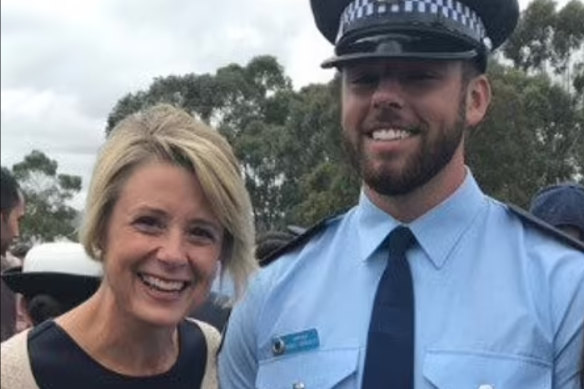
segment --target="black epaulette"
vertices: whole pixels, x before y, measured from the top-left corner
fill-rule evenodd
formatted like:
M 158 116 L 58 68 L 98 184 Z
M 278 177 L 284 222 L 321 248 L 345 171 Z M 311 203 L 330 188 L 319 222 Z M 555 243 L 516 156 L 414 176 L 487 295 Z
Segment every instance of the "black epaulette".
M 579 250 L 584 252 L 584 243 L 566 234 L 560 230 L 542 220 L 525 210 L 513 204 L 506 204 L 509 210 L 517 216 L 524 222 L 551 236 L 556 239 Z
M 303 246 L 314 236 L 325 229 L 329 222 L 338 217 L 346 212 L 346 210 L 344 210 L 321 220 L 309 228 L 303 233 L 292 240 L 283 246 L 275 250 L 267 255 L 259 261 L 260 267 L 265 267 L 286 253 Z

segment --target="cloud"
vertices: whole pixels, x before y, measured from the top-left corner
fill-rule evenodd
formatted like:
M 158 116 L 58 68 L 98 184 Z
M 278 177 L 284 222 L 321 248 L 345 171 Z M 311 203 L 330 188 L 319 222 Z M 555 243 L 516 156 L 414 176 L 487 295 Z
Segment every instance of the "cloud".
M 26 88 L 22 89 L 3 89 L 1 93 L 2 106 L 1 111 L 2 145 L 2 165 L 10 167 L 14 164 L 21 161 L 26 154 L 35 149 L 45 152 L 49 157 L 58 161 L 59 165 L 59 173 L 81 175 L 86 186 L 99 144 L 103 142 L 102 122 L 83 115 L 80 111 L 77 100 L 74 96 L 57 94 L 50 90 L 37 91 L 33 89 Z M 79 208 L 83 199 L 78 199 L 74 205 Z
M 297 88 L 311 82 L 327 81 L 333 73 L 320 70 L 317 64 L 332 52 L 332 47 L 316 32 L 307 2 L 299 4 L 298 0 L 253 0 L 246 2 L 227 0 L 220 3 L 188 0 L 85 0 L 81 2 L 73 0 L 2 0 L 1 5 L 1 78 L 2 82 L 1 119 L 2 131 L 1 154 L 2 165 L 11 166 L 36 148 L 58 161 L 61 173 L 82 175 L 85 192 L 98 147 L 103 142 L 105 124 L 109 111 L 123 95 L 148 87 L 154 77 L 172 74 L 209 73 L 230 63 L 246 64 L 254 56 L 268 54 L 276 56 L 292 78 Z M 83 194 L 74 202 L 80 207 L 83 201 Z

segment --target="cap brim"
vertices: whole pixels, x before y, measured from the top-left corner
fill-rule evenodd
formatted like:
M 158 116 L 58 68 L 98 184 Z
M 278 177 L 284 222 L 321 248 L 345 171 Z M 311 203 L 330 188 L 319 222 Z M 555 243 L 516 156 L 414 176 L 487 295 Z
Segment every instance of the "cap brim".
M 373 60 L 396 59 L 427 60 L 464 60 L 476 58 L 478 53 L 474 50 L 469 50 L 469 51 L 453 53 L 424 53 L 420 52 L 384 53 L 355 53 L 335 56 L 324 61 L 321 65 L 322 68 L 326 68 L 339 67 L 348 63 L 349 63 Z
M 97 277 L 59 273 L 52 273 L 48 272 L 38 273 L 23 273 L 14 268 L 6 271 L 1 276 L 3 280 L 13 292 L 22 294 L 27 297 L 42 294 L 46 294 L 60 298 L 74 298 L 84 296 L 88 297 L 94 293 L 99 286 L 101 279 Z

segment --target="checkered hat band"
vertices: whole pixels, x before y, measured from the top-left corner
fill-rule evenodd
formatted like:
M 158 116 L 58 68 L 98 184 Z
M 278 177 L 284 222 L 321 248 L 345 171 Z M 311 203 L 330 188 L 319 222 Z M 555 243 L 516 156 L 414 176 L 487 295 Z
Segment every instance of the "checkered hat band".
M 395 1 L 371 0 L 353 0 L 345 9 L 342 13 L 337 38 L 337 44 L 340 39 L 351 27 L 355 22 L 362 22 L 368 19 L 380 19 L 397 20 L 399 16 L 414 17 L 417 15 L 422 19 L 428 19 L 428 17 L 433 17 L 437 20 L 446 19 L 458 26 L 458 30 L 464 32 L 470 37 L 478 42 L 482 42 L 486 35 L 484 24 L 478 15 L 471 9 L 467 6 L 455 0 L 399 0 Z

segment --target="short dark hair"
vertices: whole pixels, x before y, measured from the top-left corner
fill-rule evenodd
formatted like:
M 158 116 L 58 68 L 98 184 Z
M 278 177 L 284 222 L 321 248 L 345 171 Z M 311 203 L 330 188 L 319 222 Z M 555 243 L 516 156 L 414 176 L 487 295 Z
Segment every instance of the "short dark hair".
M 288 243 L 294 239 L 296 235 L 290 232 L 285 231 L 281 231 L 271 230 L 273 231 L 268 231 L 262 234 L 258 235 L 257 239 L 256 252 L 256 259 L 261 262 L 270 254 L 274 252 Z
M 39 294 L 41 295 L 36 295 L 26 301 L 27 305 L 27 310 L 34 326 L 35 326 L 47 320 L 61 315 L 73 307 L 71 306 L 67 306 L 52 296 L 45 294 Z
M 481 65 L 474 59 L 467 60 L 462 60 L 462 74 L 463 84 L 466 85 L 474 78 L 484 73 L 481 68 Z
M 19 191 L 20 189 L 18 183 L 8 169 L 4 167 L 1 167 L 0 182 L 0 186 L 1 196 L 0 200 L 1 204 L 1 208 L 2 213 L 10 213 L 13 208 L 17 206 L 20 200 L 19 195 Z

